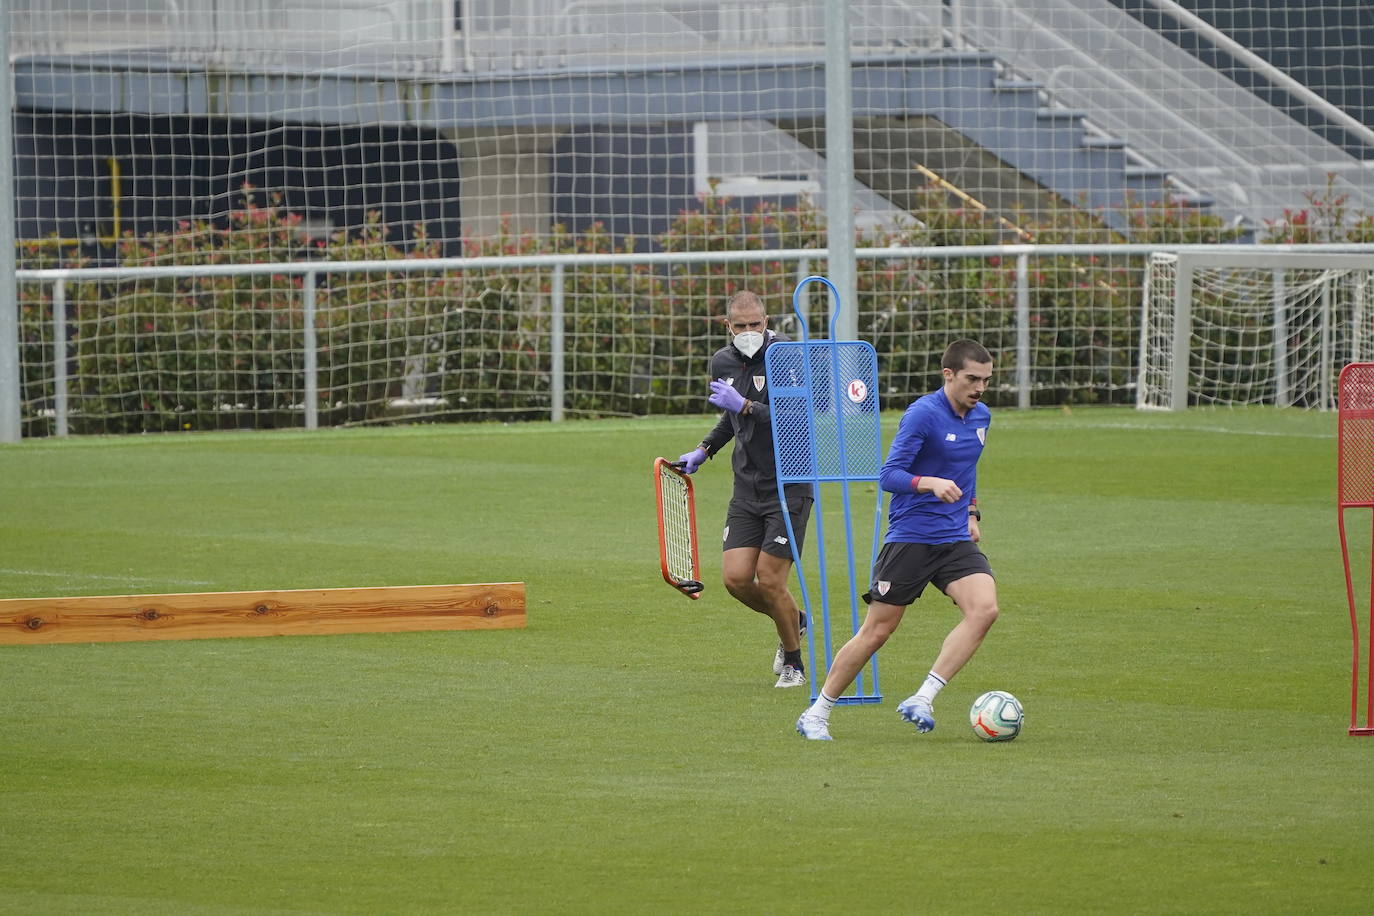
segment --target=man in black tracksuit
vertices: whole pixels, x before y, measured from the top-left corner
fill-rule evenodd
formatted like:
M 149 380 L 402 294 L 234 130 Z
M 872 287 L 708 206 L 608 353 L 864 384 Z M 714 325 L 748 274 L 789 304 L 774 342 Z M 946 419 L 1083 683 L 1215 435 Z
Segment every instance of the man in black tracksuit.
M 765 350 L 781 337 L 767 329 L 767 316 L 759 296 L 746 290 L 735 293 L 727 304 L 725 322 L 733 341 L 712 356 L 709 404 L 725 410 L 719 421 L 697 448 L 679 458 L 690 475 L 734 438 L 732 461 L 734 484 L 723 537 L 722 573 L 725 587 L 742 604 L 773 619 L 780 643 L 774 659 L 774 673 L 779 676 L 776 687 L 802 686 L 806 682 L 799 641 L 806 624 L 788 587 L 793 554 L 779 503 L 765 369 Z M 789 484 L 786 489 L 787 505 L 799 552 L 814 499 L 811 484 Z

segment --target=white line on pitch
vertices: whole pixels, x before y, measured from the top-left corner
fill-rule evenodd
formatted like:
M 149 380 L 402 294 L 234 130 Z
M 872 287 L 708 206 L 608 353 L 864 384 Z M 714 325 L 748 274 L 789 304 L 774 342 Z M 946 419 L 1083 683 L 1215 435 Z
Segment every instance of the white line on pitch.
M 161 584 L 185 586 L 206 586 L 216 584 L 210 581 L 202 580 L 170 579 L 75 573 L 63 571 L 0 568 L 0 575 L 8 575 L 42 577 L 87 581 L 107 581 L 131 585 L 146 584 Z
M 1325 433 L 1314 433 L 1272 430 L 1251 430 L 1230 428 L 1215 426 L 1202 426 L 1154 424 L 1134 424 L 1127 422 L 1089 422 L 1072 424 L 1072 429 L 1111 429 L 1150 432 L 1160 431 L 1183 432 L 1193 432 L 1213 434 L 1267 437 L 1313 439 L 1335 439 L 1335 432 Z

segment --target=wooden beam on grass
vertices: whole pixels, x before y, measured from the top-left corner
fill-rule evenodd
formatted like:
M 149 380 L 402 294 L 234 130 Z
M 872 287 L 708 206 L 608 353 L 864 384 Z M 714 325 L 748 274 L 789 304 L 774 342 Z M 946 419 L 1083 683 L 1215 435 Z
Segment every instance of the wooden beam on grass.
M 116 596 L 0 599 L 0 645 L 69 643 L 262 636 L 522 628 L 526 625 L 524 582 L 500 583 Z

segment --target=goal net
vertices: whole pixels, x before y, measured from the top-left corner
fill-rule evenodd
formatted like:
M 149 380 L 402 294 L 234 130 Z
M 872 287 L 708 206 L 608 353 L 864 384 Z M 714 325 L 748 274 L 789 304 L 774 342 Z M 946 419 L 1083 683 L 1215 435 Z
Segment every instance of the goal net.
M 1374 261 L 1366 254 L 1230 251 L 1153 254 L 1147 267 L 1143 290 L 1137 406 L 1143 409 L 1178 409 L 1199 405 L 1264 405 L 1333 409 L 1336 405 L 1336 381 L 1342 365 L 1374 356 Z

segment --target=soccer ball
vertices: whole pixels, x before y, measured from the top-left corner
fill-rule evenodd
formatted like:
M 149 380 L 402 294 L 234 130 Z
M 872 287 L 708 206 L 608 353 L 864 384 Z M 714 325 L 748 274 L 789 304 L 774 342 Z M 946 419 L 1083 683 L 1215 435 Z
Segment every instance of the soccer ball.
M 969 714 L 970 723 L 975 734 L 984 741 L 993 742 L 1013 740 L 1020 733 L 1023 722 L 1023 710 L 1018 700 L 1007 691 L 993 690 L 982 694 L 972 704 Z

